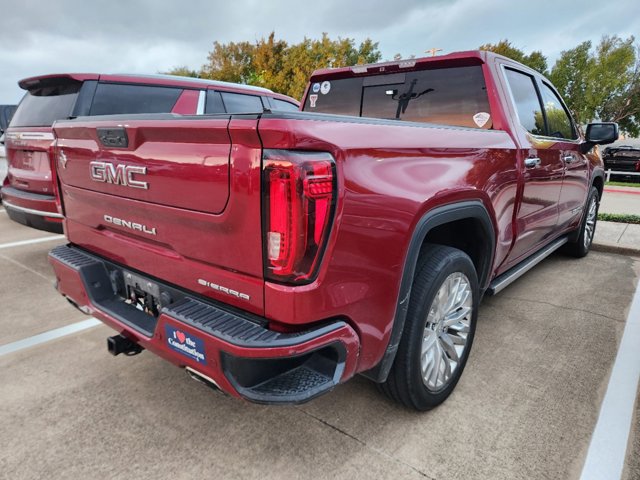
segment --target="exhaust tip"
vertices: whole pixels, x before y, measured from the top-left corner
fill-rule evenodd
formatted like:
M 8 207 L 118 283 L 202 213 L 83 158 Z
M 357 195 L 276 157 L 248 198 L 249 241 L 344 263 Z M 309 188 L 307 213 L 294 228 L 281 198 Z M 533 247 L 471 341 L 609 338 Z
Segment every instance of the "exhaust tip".
M 131 340 L 121 335 L 115 335 L 117 336 L 107 337 L 107 347 L 110 354 L 116 356 L 122 353 L 128 356 L 135 355 L 141 353 L 144 348 L 139 345 Z
M 203 384 L 212 389 L 218 392 L 222 392 L 222 391 L 215 381 L 209 377 L 187 366 L 185 369 L 190 378 L 198 382 Z

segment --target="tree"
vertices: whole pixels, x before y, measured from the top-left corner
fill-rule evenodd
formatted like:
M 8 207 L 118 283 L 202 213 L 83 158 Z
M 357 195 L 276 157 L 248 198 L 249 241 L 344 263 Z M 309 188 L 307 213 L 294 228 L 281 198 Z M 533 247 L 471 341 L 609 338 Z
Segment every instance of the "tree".
M 634 46 L 634 37 L 630 37 L 624 41 L 616 37 L 609 38 L 605 36 L 597 50 L 595 89 L 598 97 L 603 96 L 602 101 L 597 104 L 596 113 L 597 117 L 605 121 L 611 121 L 618 122 L 623 130 L 634 136 L 638 136 L 640 132 L 640 46 Z
M 300 43 L 290 45 L 285 40 L 277 40 L 273 31 L 266 39 L 262 38 L 254 43 L 245 42 L 224 44 L 214 42 L 214 49 L 209 53 L 208 62 L 201 70 L 200 77 L 262 86 L 296 98 L 301 98 L 309 78 L 314 70 L 322 68 L 344 66 L 377 62 L 381 57 L 377 43 L 367 38 L 357 47 L 353 39 L 346 38 L 330 39 L 325 32 L 321 39 L 313 40 L 305 37 Z
M 545 75 L 548 67 L 546 57 L 539 51 L 534 51 L 527 55 L 520 49 L 514 46 L 506 39 L 504 39 L 495 44 L 488 43 L 480 46 L 480 50 L 490 51 L 507 57 L 519 62 Z
M 640 54 L 639 47 L 634 45 L 634 36 L 624 40 L 616 36 L 610 37 L 604 36 L 593 52 L 591 42 L 584 42 L 572 49 L 562 52 L 551 72 L 550 78 L 565 100 L 579 123 L 584 124 L 596 119 L 619 122 L 623 130 L 632 135 L 638 135 L 640 131 Z
M 200 73 L 200 77 L 236 83 L 241 83 L 246 84 L 255 81 L 255 71 L 253 66 L 253 62 L 256 46 L 249 42 L 245 42 L 222 44 L 216 41 L 213 49 L 208 55 L 208 63 L 203 66 Z
M 187 66 L 181 66 L 179 67 L 175 67 L 170 70 L 166 72 L 160 72 L 169 75 L 182 76 L 186 77 L 199 78 L 199 74 L 197 71 L 189 69 Z
M 550 79 L 572 111 L 575 118 L 580 124 L 589 122 L 595 115 L 595 106 L 591 99 L 593 98 L 593 84 L 591 78 L 594 67 L 594 60 L 590 54 L 592 44 L 589 40 L 580 44 L 571 50 L 563 51 L 551 70 Z

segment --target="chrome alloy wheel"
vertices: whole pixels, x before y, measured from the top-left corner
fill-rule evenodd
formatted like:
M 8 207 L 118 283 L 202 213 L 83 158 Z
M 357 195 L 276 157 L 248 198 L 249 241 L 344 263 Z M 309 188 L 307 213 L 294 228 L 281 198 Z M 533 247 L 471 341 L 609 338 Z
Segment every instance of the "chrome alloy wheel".
M 421 352 L 421 369 L 424 385 L 431 391 L 439 391 L 448 385 L 463 356 L 467 343 L 473 311 L 473 297 L 469 279 L 462 272 L 456 272 L 449 275 L 438 290 L 430 307 L 424 331 Z
M 585 224 L 584 241 L 584 247 L 588 249 L 590 246 L 595 232 L 595 228 L 597 219 L 597 200 L 594 195 L 588 208 L 587 216 Z

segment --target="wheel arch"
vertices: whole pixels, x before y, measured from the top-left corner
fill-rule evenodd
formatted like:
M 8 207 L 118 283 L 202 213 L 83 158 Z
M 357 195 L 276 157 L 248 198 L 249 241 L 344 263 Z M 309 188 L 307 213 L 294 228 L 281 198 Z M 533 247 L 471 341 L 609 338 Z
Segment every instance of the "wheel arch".
M 485 289 L 489 279 L 495 251 L 496 236 L 491 216 L 482 202 L 478 200 L 471 200 L 446 205 L 432 209 L 423 214 L 416 224 L 412 234 L 406 254 L 390 339 L 382 359 L 374 368 L 361 374 L 377 382 L 382 382 L 386 380 L 396 355 L 401 338 L 407 313 L 411 288 L 422 249 L 424 245 L 440 238 L 445 230 L 456 231 L 464 222 L 476 229 L 482 240 L 476 243 L 478 250 L 474 254 L 470 255 L 478 272 L 478 278 L 481 291 Z M 455 243 L 449 245 L 462 250 L 469 254 L 468 250 Z M 448 244 L 436 241 L 432 243 Z M 452 226 L 458 226 L 452 230 Z
M 604 174 L 599 171 L 594 174 L 594 176 L 592 180 L 592 185 L 597 188 L 599 195 L 599 199 L 602 199 L 604 188 L 605 179 L 604 181 Z

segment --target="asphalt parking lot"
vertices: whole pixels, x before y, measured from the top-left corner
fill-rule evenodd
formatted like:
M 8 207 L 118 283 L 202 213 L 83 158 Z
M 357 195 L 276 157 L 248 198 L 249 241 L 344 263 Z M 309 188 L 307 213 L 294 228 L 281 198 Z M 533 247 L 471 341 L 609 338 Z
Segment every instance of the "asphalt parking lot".
M 581 261 L 555 254 L 495 298 L 486 298 L 482 305 L 477 335 L 467 368 L 453 396 L 442 406 L 425 414 L 412 413 L 386 400 L 367 379 L 357 377 L 324 397 L 298 407 L 269 407 L 253 405 L 217 394 L 188 378 L 184 372 L 147 352 L 133 358 L 109 356 L 105 340 L 113 331 L 102 325 L 0 356 L 0 478 L 331 478 L 527 479 L 538 478 L 559 479 L 580 477 L 640 272 L 640 260 L 613 254 L 593 252 Z M 54 278 L 46 260 L 47 251 L 65 240 L 11 222 L 0 208 L 0 346 L 87 319 L 53 291 Z M 639 413 L 637 404 L 623 479 L 640 479 Z

